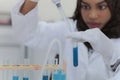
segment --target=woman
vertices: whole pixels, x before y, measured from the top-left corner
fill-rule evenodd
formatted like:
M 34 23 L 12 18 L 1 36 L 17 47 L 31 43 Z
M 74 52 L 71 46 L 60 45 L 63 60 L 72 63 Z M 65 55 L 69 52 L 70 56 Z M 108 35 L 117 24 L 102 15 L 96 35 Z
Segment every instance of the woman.
M 18 40 L 22 42 L 26 45 L 28 46 L 37 47 L 42 50 L 46 50 L 51 42 L 51 41 L 55 39 L 59 39 L 61 41 L 64 57 L 67 63 L 67 68 L 66 72 L 67 76 L 66 80 L 114 80 L 118 80 L 120 72 L 119 68 L 120 58 L 120 23 L 120 17 L 119 19 L 120 13 L 120 0 L 77 0 L 77 6 L 74 15 L 69 21 L 73 26 L 72 28 L 71 26 L 72 32 L 72 34 L 70 31 L 64 21 L 62 21 L 54 23 L 49 23 L 42 21 L 41 20 L 38 24 L 37 9 L 37 5 L 38 1 L 36 0 L 21 0 L 16 6 L 12 12 L 12 23 L 15 34 Z M 76 67 L 73 66 L 73 55 L 72 51 L 73 47 L 72 40 L 76 40 L 78 44 L 77 46 L 78 48 L 78 66 Z

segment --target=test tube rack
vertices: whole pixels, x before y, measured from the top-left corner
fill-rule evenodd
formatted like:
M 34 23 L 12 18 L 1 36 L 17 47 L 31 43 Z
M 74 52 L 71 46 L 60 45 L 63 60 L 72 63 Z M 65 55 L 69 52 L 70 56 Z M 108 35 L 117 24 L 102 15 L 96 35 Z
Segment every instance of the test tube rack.
M 11 64 L 7 65 L 0 65 L 0 70 L 41 70 L 43 66 L 42 65 L 38 65 L 26 64 L 21 64 L 15 65 L 13 64 L 9 65 Z M 59 65 L 46 65 L 45 68 L 47 70 L 57 70 L 59 67 Z M 66 64 L 62 65 L 62 68 L 64 72 L 65 70 L 65 65 Z

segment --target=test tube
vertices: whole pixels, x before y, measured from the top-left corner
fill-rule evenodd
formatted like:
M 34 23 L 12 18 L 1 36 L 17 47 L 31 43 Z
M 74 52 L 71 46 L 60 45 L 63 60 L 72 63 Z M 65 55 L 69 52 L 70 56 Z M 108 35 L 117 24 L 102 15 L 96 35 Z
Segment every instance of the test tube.
M 29 70 L 24 70 L 23 80 L 29 80 Z M 27 58 L 24 59 L 24 64 L 29 64 L 29 59 Z
M 43 76 L 42 80 L 49 80 L 49 74 L 48 70 L 45 70 Z M 49 59 L 47 62 L 47 66 L 49 63 Z
M 19 80 L 19 77 L 16 75 L 14 75 L 13 78 L 13 80 Z
M 13 70 L 13 73 L 12 80 L 19 80 L 19 79 L 18 71 L 17 70 Z M 17 64 L 18 62 L 19 61 L 15 61 L 14 64 Z

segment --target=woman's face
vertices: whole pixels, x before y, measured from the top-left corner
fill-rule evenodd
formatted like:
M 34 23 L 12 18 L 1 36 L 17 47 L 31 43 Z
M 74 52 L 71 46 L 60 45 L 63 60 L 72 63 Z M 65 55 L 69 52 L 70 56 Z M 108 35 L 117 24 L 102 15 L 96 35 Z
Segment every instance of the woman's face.
M 102 28 L 103 28 L 106 23 L 110 20 L 111 16 L 111 14 L 109 8 L 107 4 L 104 0 L 82 0 L 81 5 L 81 14 L 84 21 L 89 28 L 96 28 L 96 27 L 101 29 Z

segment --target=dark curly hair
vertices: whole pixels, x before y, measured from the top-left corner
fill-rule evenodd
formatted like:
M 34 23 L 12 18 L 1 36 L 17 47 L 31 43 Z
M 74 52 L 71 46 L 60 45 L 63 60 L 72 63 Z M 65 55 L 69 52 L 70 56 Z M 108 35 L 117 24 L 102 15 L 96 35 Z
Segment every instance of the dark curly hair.
M 108 23 L 107 23 L 103 29 L 101 29 L 104 34 L 110 38 L 119 38 L 120 36 L 120 0 L 105 0 L 107 3 L 111 13 L 111 18 Z M 78 31 L 83 31 L 89 29 L 88 27 L 84 22 L 81 15 L 80 9 L 82 0 L 77 0 L 77 4 L 76 9 L 72 18 L 72 19 L 77 21 L 77 26 L 76 24 Z
M 104 27 L 104 28 L 101 29 L 101 30 L 104 34 L 110 38 L 119 38 L 120 36 L 120 0 L 105 0 L 107 3 L 111 13 L 111 18 L 108 22 Z M 77 0 L 77 3 L 75 11 L 73 17 L 72 15 L 72 19 L 77 21 L 77 24 L 76 24 L 78 31 L 84 31 L 90 28 L 88 28 L 88 27 L 84 22 L 81 15 L 81 9 L 80 11 L 81 5 L 82 0 Z M 87 41 L 85 44 L 88 48 L 93 48 L 91 46 Z

